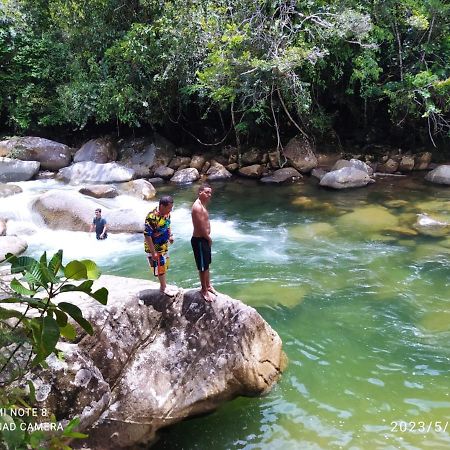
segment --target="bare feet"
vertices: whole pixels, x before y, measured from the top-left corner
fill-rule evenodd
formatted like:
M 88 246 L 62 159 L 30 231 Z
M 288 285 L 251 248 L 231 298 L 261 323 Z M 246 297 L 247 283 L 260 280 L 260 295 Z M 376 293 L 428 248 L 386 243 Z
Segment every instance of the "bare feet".
M 218 293 L 211 284 L 208 288 L 208 291 L 215 295 L 216 297 L 218 294 Z
M 178 291 L 177 289 L 166 286 L 165 289 L 160 289 L 160 292 L 170 297 L 171 297 L 175 296 Z
M 209 303 L 213 301 L 213 297 L 211 295 L 208 291 L 206 293 L 202 291 L 200 291 L 201 294 L 205 301 Z

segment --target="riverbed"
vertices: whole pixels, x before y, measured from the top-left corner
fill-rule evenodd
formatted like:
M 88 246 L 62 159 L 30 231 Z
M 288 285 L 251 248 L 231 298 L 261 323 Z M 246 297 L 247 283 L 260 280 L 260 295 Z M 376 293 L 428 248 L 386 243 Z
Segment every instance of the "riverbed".
M 343 191 L 321 189 L 313 179 L 289 186 L 268 186 L 245 180 L 215 184 L 210 209 L 213 244 L 212 279 L 216 289 L 255 307 L 282 338 L 289 365 L 278 385 L 264 398 L 238 398 L 209 415 L 184 422 L 162 432 L 155 449 L 390 449 L 450 448 L 450 238 L 418 235 L 413 226 L 419 213 L 428 213 L 450 220 L 450 187 L 426 184 L 422 174 L 409 177 L 386 177 L 365 188 Z M 25 193 L 2 200 L 2 208 L 13 208 L 4 202 L 13 202 L 17 213 L 10 226 L 26 232 L 29 245 L 27 254 L 38 256 L 45 250 L 54 251 L 63 247 L 65 259 L 92 258 L 108 274 L 152 279 L 143 252 L 142 235 L 110 234 L 107 241 L 99 241 L 85 232 L 51 231 L 44 228 L 29 211 L 28 206 L 35 196 L 49 189 L 74 189 L 52 181 L 20 183 Z M 190 207 L 196 196 L 196 184 L 183 187 L 165 186 L 158 188 L 158 195 L 171 194 L 176 199 L 172 218 L 175 241 L 171 249 L 171 265 L 167 281 L 185 289 L 199 286 L 189 240 L 191 235 Z M 120 197 L 98 201 L 107 220 L 109 207 L 124 205 L 138 209 L 143 215 L 157 203 Z

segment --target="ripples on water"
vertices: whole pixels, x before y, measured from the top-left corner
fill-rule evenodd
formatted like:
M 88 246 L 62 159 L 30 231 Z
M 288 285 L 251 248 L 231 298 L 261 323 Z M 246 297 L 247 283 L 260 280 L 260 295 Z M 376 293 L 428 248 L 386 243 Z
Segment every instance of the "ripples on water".
M 282 337 L 290 363 L 280 382 L 267 397 L 252 399 L 240 398 L 225 405 L 211 415 L 179 424 L 163 433 L 157 449 L 389 449 L 450 448 L 450 422 L 445 432 L 439 430 L 438 423 L 444 426 L 450 421 L 450 239 L 415 236 L 410 232 L 416 214 L 425 211 L 450 216 L 450 188 L 428 186 L 419 179 L 380 180 L 368 188 L 344 192 L 325 191 L 309 184 L 284 187 L 268 187 L 250 183 L 217 184 L 210 209 L 214 245 L 212 275 L 216 288 L 255 307 Z M 106 242 L 99 242 L 83 233 L 42 230 L 37 224 L 29 234 L 29 253 L 38 256 L 43 249 L 63 248 L 68 259 L 90 257 L 98 262 L 106 273 L 144 278 L 149 277 L 140 235 L 111 235 Z M 171 252 L 172 262 L 169 280 L 188 289 L 199 285 L 190 248 L 191 229 L 189 208 L 195 197 L 195 186 L 175 189 L 165 187 L 161 190 L 175 195 L 173 228 L 176 240 Z M 41 190 L 58 185 L 33 183 L 21 197 L 25 205 Z M 32 220 L 25 206 L 14 218 L 20 227 Z M 145 212 L 156 204 L 135 201 L 134 206 Z M 419 429 L 419 422 L 433 425 L 424 431 Z M 378 230 L 380 220 L 384 221 L 386 229 Z M 2 198 L 1 211 L 8 207 Z

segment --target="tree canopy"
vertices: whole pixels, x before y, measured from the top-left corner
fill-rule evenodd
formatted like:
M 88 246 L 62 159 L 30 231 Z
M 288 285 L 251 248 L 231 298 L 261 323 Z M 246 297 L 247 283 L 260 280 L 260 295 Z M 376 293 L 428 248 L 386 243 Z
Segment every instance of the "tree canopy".
M 433 143 L 440 137 L 450 137 L 450 4 L 444 0 L 316 0 L 166 0 L 0 0 L 0 118 L 2 125 L 20 134 L 54 126 L 82 129 L 91 124 L 156 128 L 170 125 L 203 141 L 254 142 L 261 138 L 279 146 L 286 135 L 300 133 L 311 137 L 329 135 L 350 127 L 362 130 L 377 128 L 410 132 Z

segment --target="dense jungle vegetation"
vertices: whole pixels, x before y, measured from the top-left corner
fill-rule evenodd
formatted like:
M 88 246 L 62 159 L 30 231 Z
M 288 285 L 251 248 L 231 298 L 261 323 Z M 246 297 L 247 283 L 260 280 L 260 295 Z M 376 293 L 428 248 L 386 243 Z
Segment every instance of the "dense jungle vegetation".
M 61 136 L 81 130 L 105 129 L 119 133 L 152 129 L 164 130 L 181 142 L 248 144 L 282 145 L 288 137 L 301 133 L 317 139 L 345 141 L 350 136 L 361 143 L 387 139 L 407 140 L 411 145 L 443 145 L 450 135 L 450 4 L 445 0 L 277 0 L 0 0 L 0 129 L 3 134 L 42 133 L 57 129 Z

